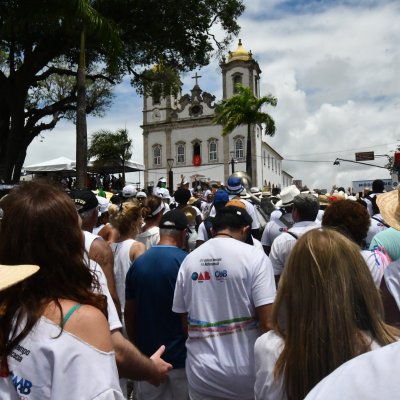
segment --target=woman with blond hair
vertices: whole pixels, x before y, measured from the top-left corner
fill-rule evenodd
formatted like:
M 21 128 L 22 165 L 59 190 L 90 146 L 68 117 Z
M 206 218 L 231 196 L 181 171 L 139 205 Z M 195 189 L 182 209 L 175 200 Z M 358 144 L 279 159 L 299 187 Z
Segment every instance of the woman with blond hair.
M 109 220 L 111 224 L 118 232 L 118 238 L 115 243 L 110 244 L 114 255 L 114 270 L 116 289 L 121 305 L 122 315 L 124 311 L 125 299 L 125 278 L 132 262 L 146 250 L 144 244 L 135 240 L 135 238 L 140 231 L 142 219 L 141 207 L 138 202 L 129 201 L 116 205 L 109 206 Z
M 256 399 L 303 399 L 312 388 L 327 375 L 346 361 L 361 354 L 396 341 L 399 335 L 399 331 L 383 322 L 383 308 L 380 296 L 358 246 L 340 233 L 327 229 L 316 229 L 308 232 L 299 239 L 289 257 L 280 280 L 277 296 L 274 304 L 273 317 L 274 330 L 268 332 L 260 337 L 255 344 L 255 356 L 256 372 L 255 395 Z
M 9 265 L 32 264 L 40 266 L 40 270 L 30 278 L 0 293 L 0 399 L 15 398 L 6 385 L 11 379 L 19 399 L 123 399 L 118 380 L 118 374 L 107 317 L 107 299 L 101 292 L 97 276 L 84 261 L 84 240 L 77 211 L 69 196 L 56 188 L 43 183 L 29 182 L 16 187 L 1 202 L 3 213 L 0 232 L 0 263 Z M 95 367 L 96 373 L 91 373 Z
M 144 244 L 147 249 L 155 245 L 159 242 L 160 238 L 159 229 L 159 224 L 165 210 L 164 204 L 161 198 L 154 196 L 148 196 L 142 203 L 142 215 L 144 222 L 143 226 L 141 228 L 141 232 L 136 236 L 136 240 Z

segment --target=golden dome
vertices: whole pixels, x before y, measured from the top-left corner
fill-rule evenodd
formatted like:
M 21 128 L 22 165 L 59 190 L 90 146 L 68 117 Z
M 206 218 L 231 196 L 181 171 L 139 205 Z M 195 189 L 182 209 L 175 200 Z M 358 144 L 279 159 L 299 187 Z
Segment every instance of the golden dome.
M 237 47 L 236 51 L 232 52 L 229 52 L 228 63 L 236 60 L 247 61 L 252 59 L 252 55 L 251 51 L 249 52 L 243 47 L 241 39 L 239 39 L 238 47 Z

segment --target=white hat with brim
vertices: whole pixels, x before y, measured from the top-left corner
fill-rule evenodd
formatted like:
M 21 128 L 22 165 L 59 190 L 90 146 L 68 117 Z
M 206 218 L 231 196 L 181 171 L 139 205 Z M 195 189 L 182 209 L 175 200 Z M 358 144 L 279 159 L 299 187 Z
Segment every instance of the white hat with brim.
M 277 208 L 286 207 L 293 205 L 293 201 L 296 196 L 300 194 L 300 190 L 294 185 L 289 186 L 283 189 L 282 190 L 280 194 L 280 199 L 275 205 Z
M 377 195 L 376 202 L 379 208 L 381 215 L 386 223 L 393 228 L 400 231 L 400 190 L 398 189 L 389 192 Z
M 34 274 L 40 269 L 38 265 L 15 265 L 11 266 L 5 265 L 0 265 L 0 291 L 10 287 L 20 282 Z

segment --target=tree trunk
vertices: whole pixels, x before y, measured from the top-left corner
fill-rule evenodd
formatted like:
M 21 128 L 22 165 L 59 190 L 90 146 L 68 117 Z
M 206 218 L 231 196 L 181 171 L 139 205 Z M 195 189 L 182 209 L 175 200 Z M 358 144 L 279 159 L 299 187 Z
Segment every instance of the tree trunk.
M 246 172 L 249 176 L 252 182 L 252 158 L 251 139 L 251 124 L 248 124 L 247 127 L 247 135 L 246 154 Z
M 83 29 L 81 33 L 80 53 L 80 57 L 77 74 L 77 104 L 76 127 L 76 152 L 77 188 L 86 188 L 87 164 L 87 133 L 86 110 L 86 85 L 85 78 L 86 80 L 85 65 L 85 30 Z

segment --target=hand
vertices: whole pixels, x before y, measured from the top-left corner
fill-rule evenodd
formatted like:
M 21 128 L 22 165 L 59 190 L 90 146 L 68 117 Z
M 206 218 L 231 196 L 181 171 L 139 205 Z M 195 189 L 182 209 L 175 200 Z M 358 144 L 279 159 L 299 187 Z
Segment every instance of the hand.
M 164 361 L 161 357 L 165 350 L 165 346 L 163 345 L 149 358 L 153 362 L 154 368 L 153 377 L 148 382 L 154 385 L 157 386 L 168 378 L 168 372 L 172 369 L 172 365 Z

